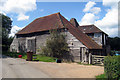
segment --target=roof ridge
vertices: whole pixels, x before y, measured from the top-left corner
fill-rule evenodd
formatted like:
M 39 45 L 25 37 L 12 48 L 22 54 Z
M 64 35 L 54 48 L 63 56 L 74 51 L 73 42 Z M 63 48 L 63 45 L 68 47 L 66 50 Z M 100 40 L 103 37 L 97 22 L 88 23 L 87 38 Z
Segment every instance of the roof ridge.
M 57 15 L 60 20 L 60 24 L 61 23 L 63 27 L 65 27 L 61 17 L 60 13 L 59 11 Z
M 55 13 L 48 15 L 41 17 L 36 18 L 36 19 L 43 18 L 53 15 L 58 14 L 61 12 L 56 12 L 58 13 Z
M 74 26 L 63 16 L 59 13 L 54 13 L 56 14 L 53 14 L 46 16 L 43 18 L 38 18 L 36 19 L 32 22 L 19 32 L 16 34 L 27 34 L 37 32 L 44 31 L 48 30 L 55 29 L 58 27 L 59 28 L 64 28 L 64 27 L 68 28 L 69 32 L 74 36 L 80 41 L 87 47 L 90 49 L 101 49 L 101 47 L 96 43 L 90 39 L 87 35 L 80 30 L 78 30 L 78 28 Z M 55 23 L 59 25 L 57 26 L 55 26 Z M 52 28 L 49 26 L 54 26 Z

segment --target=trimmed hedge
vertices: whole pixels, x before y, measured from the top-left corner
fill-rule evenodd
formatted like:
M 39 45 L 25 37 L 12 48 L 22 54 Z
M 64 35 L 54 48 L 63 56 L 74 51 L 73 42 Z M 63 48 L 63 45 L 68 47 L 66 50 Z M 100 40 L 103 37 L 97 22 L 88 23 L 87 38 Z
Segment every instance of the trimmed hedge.
M 120 80 L 120 56 L 107 56 L 106 58 L 105 56 L 104 63 L 104 70 L 106 77 L 110 80 L 112 80 L 114 78 L 116 80 Z

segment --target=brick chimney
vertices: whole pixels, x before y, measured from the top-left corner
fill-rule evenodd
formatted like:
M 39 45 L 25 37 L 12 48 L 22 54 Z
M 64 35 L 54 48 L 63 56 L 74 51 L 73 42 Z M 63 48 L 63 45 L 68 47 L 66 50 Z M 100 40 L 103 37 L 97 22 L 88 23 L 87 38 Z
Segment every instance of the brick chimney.
M 71 18 L 70 23 L 74 25 L 76 27 L 80 26 L 79 25 L 76 19 L 75 18 Z

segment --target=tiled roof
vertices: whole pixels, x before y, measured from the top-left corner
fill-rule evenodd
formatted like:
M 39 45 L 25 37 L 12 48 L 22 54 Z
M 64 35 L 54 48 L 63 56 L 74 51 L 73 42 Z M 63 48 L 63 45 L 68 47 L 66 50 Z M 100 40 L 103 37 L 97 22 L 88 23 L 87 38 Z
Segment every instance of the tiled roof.
M 75 18 L 71 18 L 70 21 L 70 23 L 74 25 L 76 27 L 80 26 L 79 25 L 76 19 Z
M 102 49 L 102 46 L 100 46 L 88 36 L 85 34 L 80 30 L 76 27 L 74 26 L 60 14 L 61 16 L 62 21 L 63 20 L 64 25 L 67 25 L 64 27 L 68 28 L 68 31 L 74 36 L 88 48 L 91 49 Z
M 57 13 L 53 14 L 43 17 L 38 18 L 34 20 L 34 21 L 27 25 L 27 26 L 17 33 L 18 34 L 25 34 L 37 32 L 44 31 L 52 29 L 56 29 L 57 27 L 62 28 L 63 27 L 63 23 L 62 25 L 60 18 L 59 20 L 59 15 L 60 14 Z
M 36 32 L 44 31 L 52 29 L 63 28 L 67 28 L 70 33 L 74 36 L 81 42 L 89 49 L 102 49 L 102 47 L 100 46 L 95 42 L 88 36 L 85 34 L 80 30 L 76 27 L 74 26 L 67 20 L 59 13 L 54 13 L 56 14 L 51 14 L 51 15 L 35 19 L 35 20 L 20 31 L 16 34 L 26 34 Z
M 99 29 L 99 28 L 94 25 L 85 25 L 77 27 L 83 32 L 86 33 L 94 33 L 103 32 L 103 31 Z

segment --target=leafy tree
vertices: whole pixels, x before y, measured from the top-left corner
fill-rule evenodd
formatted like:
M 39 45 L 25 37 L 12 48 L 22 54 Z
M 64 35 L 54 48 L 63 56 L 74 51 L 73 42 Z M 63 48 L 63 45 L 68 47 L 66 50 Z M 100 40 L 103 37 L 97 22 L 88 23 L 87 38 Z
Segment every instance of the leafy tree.
M 61 33 L 60 32 L 58 29 L 56 30 L 51 30 L 50 33 L 50 37 L 51 38 L 47 39 L 46 44 L 46 46 L 42 47 L 42 53 L 43 53 L 47 56 L 56 57 L 62 59 L 65 55 L 69 53 L 69 50 L 68 45 L 66 39 L 66 35 L 65 35 Z
M 2 25 L 2 50 L 4 51 L 8 50 L 9 46 L 11 43 L 13 38 L 11 36 L 9 39 L 9 34 L 11 30 L 12 26 L 12 19 L 11 21 L 10 17 L 6 16 L 5 15 L 0 13 L 0 17 L 2 18 L 1 23 L 2 23 L 1 27 Z
M 120 50 L 120 38 L 119 37 L 115 37 L 113 38 L 109 37 L 109 43 L 111 47 L 111 50 Z

